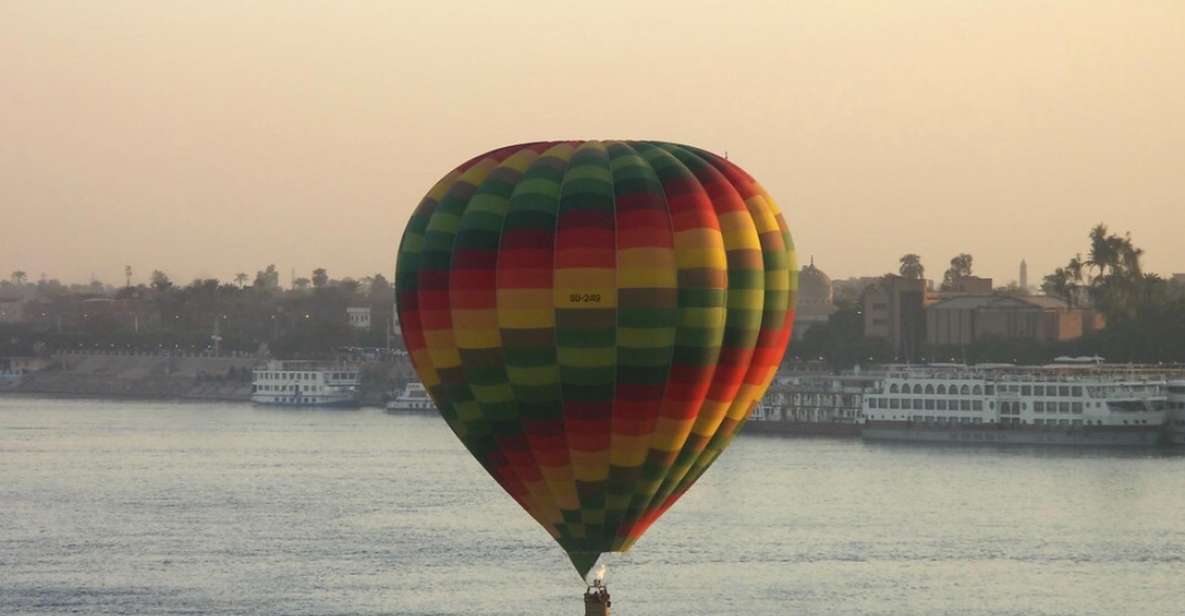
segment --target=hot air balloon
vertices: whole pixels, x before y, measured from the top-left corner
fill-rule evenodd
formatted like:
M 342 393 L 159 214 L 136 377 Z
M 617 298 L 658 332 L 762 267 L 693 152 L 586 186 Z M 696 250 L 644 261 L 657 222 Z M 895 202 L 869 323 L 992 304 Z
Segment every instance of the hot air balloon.
M 397 314 L 412 364 L 450 428 L 495 481 L 561 545 L 582 578 L 604 552 L 625 551 L 692 486 L 728 445 L 774 377 L 791 334 L 797 281 L 790 231 L 773 200 L 755 180 L 731 161 L 696 147 L 655 141 L 563 141 L 529 143 L 497 149 L 463 163 L 434 185 L 414 211 L 400 242 L 396 275 Z

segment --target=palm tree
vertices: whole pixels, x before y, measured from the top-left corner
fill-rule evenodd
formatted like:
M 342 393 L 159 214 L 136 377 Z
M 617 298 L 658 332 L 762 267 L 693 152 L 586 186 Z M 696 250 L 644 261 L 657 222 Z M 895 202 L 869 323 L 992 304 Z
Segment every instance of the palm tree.
M 924 267 L 921 263 L 919 255 L 911 253 L 905 255 L 900 258 L 900 262 L 899 273 L 904 277 L 910 279 L 921 279 L 924 275 Z
M 244 287 L 249 278 L 248 274 L 242 272 L 235 274 L 234 279 L 240 289 Z
M 972 255 L 966 253 L 962 253 L 950 260 L 950 267 L 944 274 L 944 279 L 941 286 L 942 290 L 953 290 L 961 279 L 971 276 L 973 259 Z
M 1120 266 L 1120 261 L 1124 248 L 1124 239 L 1116 235 L 1108 235 L 1108 229 L 1105 224 L 1100 223 L 1091 229 L 1089 236 L 1091 245 L 1085 265 L 1097 270 L 1094 278 L 1102 278 L 1109 273 L 1114 273 Z M 1130 247 L 1130 240 L 1127 246 Z
M 21 286 L 26 282 L 28 277 L 26 272 L 21 270 L 17 270 L 12 272 L 11 276 L 11 280 L 14 285 Z
M 1087 266 L 1079 254 L 1070 260 L 1066 266 L 1057 268 L 1052 274 L 1045 276 L 1041 289 L 1047 295 L 1063 299 L 1072 308 L 1077 305 L 1079 295 L 1084 279 L 1084 271 Z

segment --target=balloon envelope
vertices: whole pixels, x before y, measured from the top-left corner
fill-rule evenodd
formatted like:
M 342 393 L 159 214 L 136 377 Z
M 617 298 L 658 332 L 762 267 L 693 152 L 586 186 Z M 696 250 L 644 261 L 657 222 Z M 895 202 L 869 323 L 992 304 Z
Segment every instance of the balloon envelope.
M 490 475 L 562 546 L 583 577 L 603 552 L 624 551 L 697 480 L 726 447 L 771 382 L 790 337 L 797 280 L 793 247 L 787 225 L 773 200 L 757 182 L 732 162 L 692 146 L 647 141 L 567 141 L 520 144 L 491 151 L 458 166 L 432 187 L 412 215 L 400 245 L 396 275 L 397 313 L 412 363 L 449 426 Z

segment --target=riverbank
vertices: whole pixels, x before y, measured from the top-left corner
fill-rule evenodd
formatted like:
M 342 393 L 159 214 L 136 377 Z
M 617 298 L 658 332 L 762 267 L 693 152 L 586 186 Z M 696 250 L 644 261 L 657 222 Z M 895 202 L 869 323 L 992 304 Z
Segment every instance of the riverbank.
M 6 383 L 0 392 L 90 398 L 165 399 L 187 399 L 221 401 L 250 401 L 252 368 L 257 360 L 250 357 L 225 357 L 117 354 L 58 355 L 47 369 L 28 373 Z
M 46 368 L 0 379 L 0 394 L 35 395 L 70 398 L 157 400 L 193 400 L 239 402 L 249 402 L 252 394 L 253 369 L 261 360 L 248 356 L 228 356 L 97 353 L 93 354 L 64 354 L 55 356 Z M 384 395 L 394 387 L 392 365 L 381 362 L 371 362 L 363 366 L 364 376 L 359 402 L 364 405 L 383 405 Z

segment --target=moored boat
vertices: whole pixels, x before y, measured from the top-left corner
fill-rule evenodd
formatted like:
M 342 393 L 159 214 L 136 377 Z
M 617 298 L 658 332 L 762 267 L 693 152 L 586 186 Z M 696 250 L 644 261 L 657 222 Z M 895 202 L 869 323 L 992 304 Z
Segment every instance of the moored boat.
M 766 395 L 751 412 L 744 429 L 747 433 L 770 433 L 801 436 L 841 436 L 856 437 L 860 435 L 864 423 L 863 396 L 878 381 L 875 377 L 858 374 L 838 375 L 814 373 L 802 373 L 779 378 L 770 388 Z
M 434 410 L 435 406 L 425 387 L 418 380 L 407 383 L 400 393 L 385 404 L 386 411 L 391 412 L 418 411 L 427 411 Z
M 352 407 L 358 404 L 359 369 L 357 365 L 308 361 L 284 361 L 272 360 L 254 370 L 252 402 L 263 405 L 319 407 Z
M 997 365 L 972 367 L 954 366 L 900 367 L 890 370 L 864 401 L 866 420 L 862 435 L 867 440 L 948 443 L 978 443 L 1112 447 L 1155 447 L 1163 441 L 1169 406 L 1166 381 L 1162 375 L 1095 366 L 1070 368 L 1058 365 L 1028 368 Z
M 1166 424 L 1166 441 L 1170 446 L 1185 447 L 1185 379 L 1169 381 L 1167 385 L 1168 418 Z

